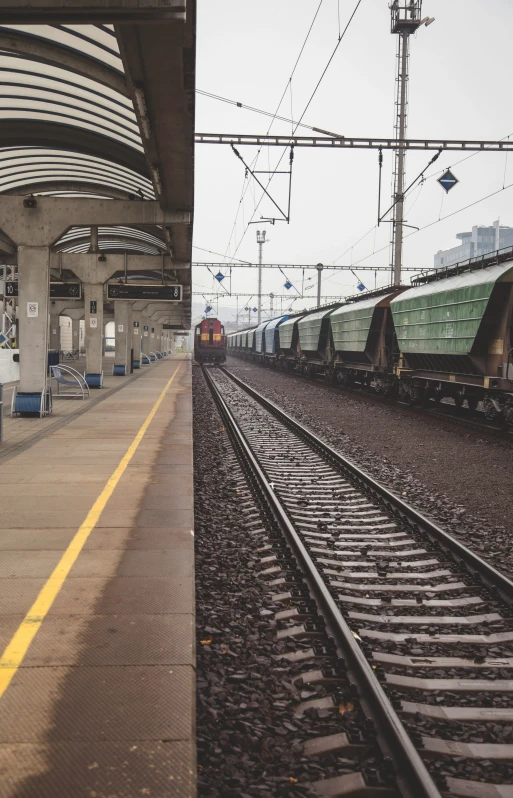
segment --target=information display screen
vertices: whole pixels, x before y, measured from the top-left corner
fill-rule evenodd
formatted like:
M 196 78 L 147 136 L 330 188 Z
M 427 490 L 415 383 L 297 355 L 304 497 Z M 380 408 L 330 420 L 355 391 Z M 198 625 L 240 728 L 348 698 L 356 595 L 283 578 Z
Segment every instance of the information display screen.
M 76 300 L 81 299 L 82 293 L 82 284 L 79 282 L 67 282 L 63 283 L 57 282 L 50 283 L 49 292 L 50 299 L 72 299 Z M 6 281 L 5 286 L 5 296 L 10 297 L 17 297 L 19 294 L 18 281 Z
M 178 302 L 182 301 L 182 285 L 176 285 L 146 284 L 146 285 L 130 283 L 107 283 L 107 298 L 113 300 L 148 300 Z

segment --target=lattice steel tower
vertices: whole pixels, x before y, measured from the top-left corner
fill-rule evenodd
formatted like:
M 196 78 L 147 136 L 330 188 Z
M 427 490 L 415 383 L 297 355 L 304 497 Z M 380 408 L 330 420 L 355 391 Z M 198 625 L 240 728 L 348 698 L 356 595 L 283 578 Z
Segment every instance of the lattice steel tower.
M 429 25 L 435 19 L 427 17 L 422 19 L 422 0 L 395 0 L 390 4 L 391 14 L 391 32 L 398 35 L 397 60 L 395 137 L 397 141 L 405 141 L 407 130 L 409 66 L 409 38 L 422 24 Z M 404 208 L 405 147 L 397 147 L 395 152 L 393 201 L 392 246 L 392 260 L 391 264 L 392 280 L 394 285 L 400 285 L 401 281 L 403 237 Z

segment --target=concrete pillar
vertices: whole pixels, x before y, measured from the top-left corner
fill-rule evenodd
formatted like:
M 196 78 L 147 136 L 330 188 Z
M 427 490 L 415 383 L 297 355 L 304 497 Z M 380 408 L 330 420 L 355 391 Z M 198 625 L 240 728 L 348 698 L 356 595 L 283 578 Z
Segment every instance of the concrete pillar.
M 150 347 L 150 340 L 151 320 L 143 315 L 142 321 L 142 325 L 143 329 L 141 340 L 141 352 L 145 354 L 145 355 L 149 355 Z
M 49 296 L 50 252 L 47 246 L 23 246 L 18 247 L 19 294 L 18 301 L 19 310 L 18 327 L 18 335 L 22 350 L 20 354 L 20 381 L 17 394 L 42 394 L 47 384 L 47 360 L 49 321 Z M 26 399 L 16 403 L 21 412 L 33 412 L 29 409 L 25 409 Z
M 149 319 L 149 335 L 150 339 L 149 344 L 149 348 L 150 352 L 155 353 L 156 349 L 156 343 L 155 322 Z
M 142 329 L 143 325 L 142 318 L 142 311 L 138 310 L 132 310 L 132 339 L 133 361 L 133 369 L 139 369 L 141 365 L 141 349 Z
M 72 318 L 72 350 L 79 352 L 80 348 L 80 326 L 81 320 L 78 318 Z
M 80 349 L 81 333 L 81 320 L 83 319 L 85 311 L 83 304 L 81 302 L 74 304 L 71 308 L 68 303 L 63 303 L 61 314 L 67 316 L 71 319 L 71 331 L 72 343 L 71 348 L 78 353 Z M 68 304 L 67 308 L 63 305 Z
M 162 352 L 161 335 L 162 337 L 162 324 L 154 323 L 155 336 L 154 347 L 153 351 Z
M 131 370 L 132 330 L 132 302 L 123 300 L 118 300 L 114 302 L 115 320 L 115 359 L 114 363 L 113 374 L 123 376 L 129 374 Z
M 91 387 L 98 388 L 102 387 L 103 381 L 102 367 L 103 363 L 103 340 L 104 336 L 103 301 L 103 284 L 94 284 L 84 283 L 85 319 L 86 368 L 85 375 L 87 383 Z
M 60 351 L 60 314 L 57 314 L 50 312 L 49 346 L 49 350 L 55 350 Z

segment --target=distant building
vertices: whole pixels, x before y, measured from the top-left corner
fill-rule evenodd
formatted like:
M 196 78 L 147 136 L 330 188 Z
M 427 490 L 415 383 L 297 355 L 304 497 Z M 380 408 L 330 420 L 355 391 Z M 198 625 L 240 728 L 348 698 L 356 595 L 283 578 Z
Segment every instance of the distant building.
M 502 226 L 498 220 L 491 226 L 473 226 L 472 231 L 459 233 L 456 237 L 461 241 L 460 245 L 450 249 L 438 251 L 434 257 L 434 267 L 440 267 L 450 266 L 458 262 L 464 261 L 474 257 L 478 257 L 509 246 L 513 246 L 513 227 Z

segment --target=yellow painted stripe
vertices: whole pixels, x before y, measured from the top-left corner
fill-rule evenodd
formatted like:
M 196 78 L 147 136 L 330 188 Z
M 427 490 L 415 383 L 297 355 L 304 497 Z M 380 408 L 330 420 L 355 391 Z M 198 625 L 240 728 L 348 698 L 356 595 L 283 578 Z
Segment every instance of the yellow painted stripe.
M 181 367 L 180 363 L 167 383 L 116 469 L 111 476 L 66 550 L 6 648 L 0 660 L 0 698 L 2 697 L 22 662 L 43 621 L 50 609 L 92 531 L 98 522 L 102 512 L 134 455 L 158 409 Z

